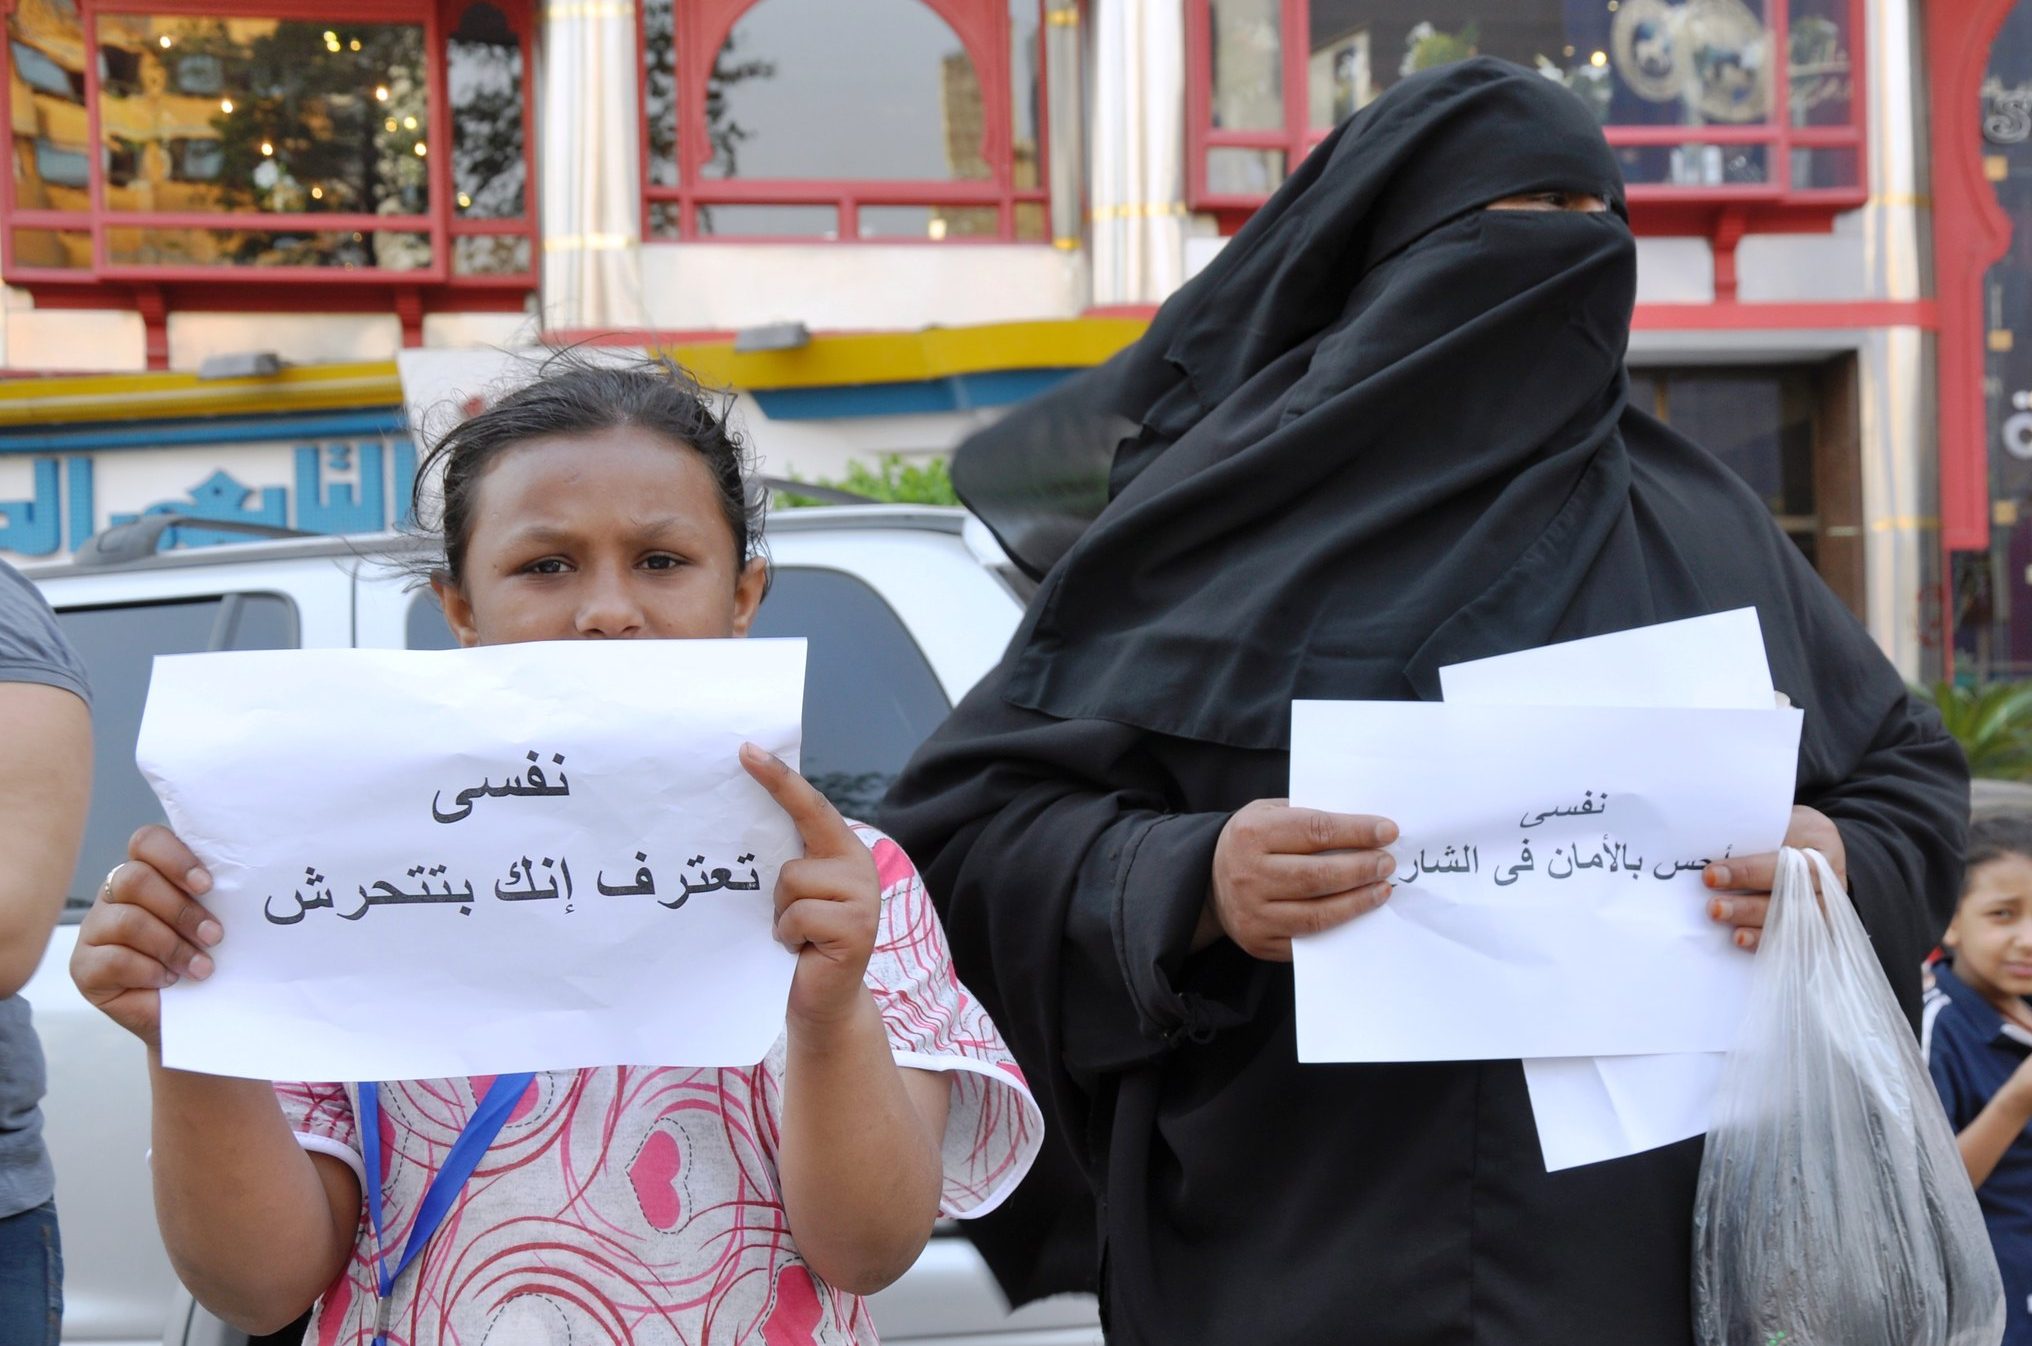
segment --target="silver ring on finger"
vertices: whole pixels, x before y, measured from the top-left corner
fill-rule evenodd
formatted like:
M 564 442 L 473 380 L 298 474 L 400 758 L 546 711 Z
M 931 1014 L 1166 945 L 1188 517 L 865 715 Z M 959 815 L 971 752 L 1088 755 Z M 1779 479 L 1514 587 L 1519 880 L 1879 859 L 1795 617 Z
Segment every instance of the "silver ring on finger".
M 116 864 L 108 871 L 99 891 L 99 899 L 104 900 L 109 899 L 111 887 L 115 877 L 126 862 L 122 862 Z

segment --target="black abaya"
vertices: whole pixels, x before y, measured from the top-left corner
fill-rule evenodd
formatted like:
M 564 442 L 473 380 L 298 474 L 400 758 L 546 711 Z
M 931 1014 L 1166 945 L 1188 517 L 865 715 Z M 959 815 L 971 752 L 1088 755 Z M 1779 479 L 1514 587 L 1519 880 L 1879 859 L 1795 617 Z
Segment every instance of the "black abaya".
M 1072 1287 L 1097 1267 L 1112 1340 L 1156 1346 L 1358 1342 L 1397 1346 L 1675 1346 L 1689 1341 L 1690 1222 L 1699 1141 L 1553 1175 L 1545 1172 L 1516 1062 L 1301 1067 L 1295 1055 L 1290 965 L 1256 961 L 1225 941 L 1191 954 L 1220 828 L 1246 802 L 1285 794 L 1291 697 L 1435 697 L 1441 664 L 1748 604 L 1759 609 L 1776 685 L 1806 712 L 1796 797 L 1840 826 L 1855 899 L 1900 999 L 1915 1006 L 1918 966 L 1956 898 L 1967 783 L 1959 753 L 1744 485 L 1713 458 L 1622 404 L 1632 258 L 1619 215 L 1499 220 L 1475 206 L 1551 187 L 1621 199 L 1613 162 L 1577 101 L 1529 72 L 1477 60 L 1403 83 L 1334 136 L 1211 269 L 1161 312 L 1148 338 L 1075 391 L 1133 428 L 1114 457 L 1109 505 L 1055 565 L 1002 664 L 962 704 L 895 786 L 883 821 L 917 860 L 944 915 L 958 970 L 994 1014 L 1048 1109 L 1056 1155 L 977 1237 L 1016 1298 Z

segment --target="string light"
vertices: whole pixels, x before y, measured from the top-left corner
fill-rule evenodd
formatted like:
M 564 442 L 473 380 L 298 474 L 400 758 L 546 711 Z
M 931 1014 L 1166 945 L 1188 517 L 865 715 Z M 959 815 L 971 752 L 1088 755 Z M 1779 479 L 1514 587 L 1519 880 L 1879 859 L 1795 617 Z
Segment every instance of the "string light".
M 328 44 L 338 41 L 337 35 L 333 30 L 326 30 L 323 34 L 323 40 Z
M 395 118 L 391 117 L 386 120 L 384 124 L 386 131 L 392 133 L 398 130 L 398 123 Z
M 349 41 L 349 49 L 354 52 L 358 52 L 362 50 L 362 44 L 360 40 L 356 38 Z
M 472 199 L 468 193 L 460 192 L 457 197 L 458 203 L 461 209 L 470 208 L 472 204 Z
M 161 48 L 168 49 L 172 47 L 173 43 L 172 37 L 168 34 L 163 34 L 159 36 L 158 41 Z
M 312 199 L 322 200 L 324 194 L 321 186 L 313 186 L 310 191 L 310 195 Z
M 427 153 L 427 147 L 425 142 L 419 141 L 413 145 L 414 152 L 418 158 L 426 157 Z
M 402 119 L 403 128 L 409 130 L 416 130 L 418 126 L 417 119 L 413 116 L 408 116 Z
M 220 109 L 222 113 L 231 114 L 234 110 L 235 105 L 230 98 L 223 98 L 220 102 Z
M 271 141 L 263 140 L 260 145 L 260 153 L 265 157 L 272 157 L 274 153 L 274 148 Z
M 384 102 L 388 101 L 391 95 L 387 85 L 378 85 L 375 90 L 375 96 L 377 101 Z
M 1596 50 L 1589 58 L 1591 65 L 1597 68 L 1605 67 L 1609 61 L 1606 51 Z

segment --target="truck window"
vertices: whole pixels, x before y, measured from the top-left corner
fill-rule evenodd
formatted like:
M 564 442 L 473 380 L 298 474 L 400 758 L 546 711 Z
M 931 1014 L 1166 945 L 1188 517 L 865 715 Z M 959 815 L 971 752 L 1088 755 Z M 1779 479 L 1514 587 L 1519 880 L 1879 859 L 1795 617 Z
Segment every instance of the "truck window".
M 248 593 L 153 602 L 58 610 L 59 624 L 87 667 L 93 695 L 94 752 L 92 802 L 80 858 L 69 891 L 65 919 L 79 920 L 109 869 L 125 857 L 127 840 L 139 825 L 165 820 L 159 805 L 133 758 L 154 655 L 196 652 L 295 648 L 299 642 L 297 612 L 290 600 L 275 594 Z
M 951 708 L 933 672 L 903 622 L 872 587 L 845 572 L 809 567 L 779 567 L 750 635 L 757 637 L 805 636 L 809 641 L 802 763 L 805 775 L 848 817 L 865 818 L 917 746 L 943 719 Z M 426 592 L 415 595 L 405 617 L 409 649 L 444 649 L 456 646 L 434 597 Z

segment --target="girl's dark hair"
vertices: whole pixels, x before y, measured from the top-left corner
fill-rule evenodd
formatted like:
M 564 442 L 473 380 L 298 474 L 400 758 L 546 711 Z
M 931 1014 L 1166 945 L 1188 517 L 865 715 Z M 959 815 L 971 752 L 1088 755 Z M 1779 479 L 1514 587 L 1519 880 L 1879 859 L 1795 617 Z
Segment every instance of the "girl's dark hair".
M 2012 813 L 1995 815 L 1978 819 L 1971 826 L 1966 847 L 1965 876 L 1971 874 L 1979 866 L 1992 861 L 2014 855 L 2032 859 L 2032 815 Z M 1964 877 L 1964 893 L 1968 887 Z
M 412 498 L 412 517 L 425 522 L 427 504 L 436 504 L 434 533 L 442 543 L 444 568 L 454 583 L 461 582 L 479 483 L 500 453 L 534 439 L 634 427 L 657 433 L 697 453 L 711 472 L 734 543 L 737 569 L 760 553 L 765 495 L 748 490 L 749 455 L 741 437 L 726 424 L 732 396 L 707 392 L 690 374 L 668 359 L 650 358 L 627 362 L 598 361 L 573 349 L 549 354 L 531 382 L 460 423 L 439 438 L 418 467 Z M 442 494 L 433 502 L 426 487 L 436 482 Z

